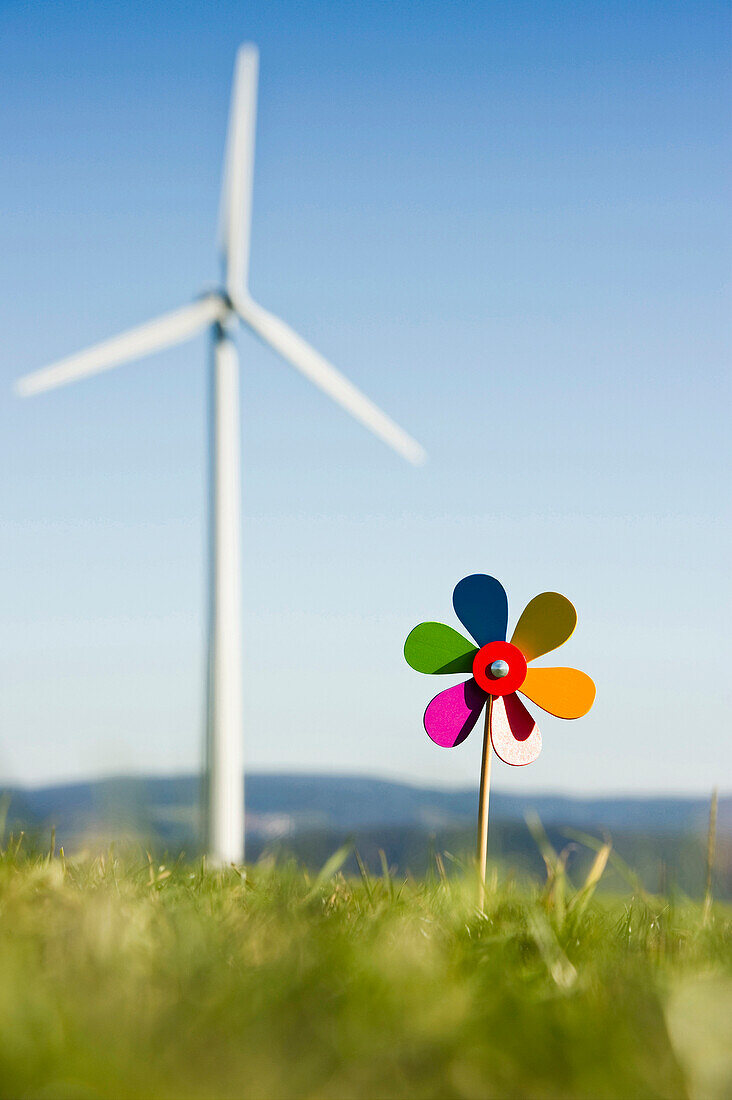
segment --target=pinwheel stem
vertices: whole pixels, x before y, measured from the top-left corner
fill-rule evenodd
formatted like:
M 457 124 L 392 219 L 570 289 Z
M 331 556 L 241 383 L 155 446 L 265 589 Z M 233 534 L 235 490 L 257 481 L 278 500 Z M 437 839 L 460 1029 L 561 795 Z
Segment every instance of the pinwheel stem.
M 484 908 L 488 834 L 488 822 L 492 750 L 490 730 L 492 706 L 492 696 L 488 696 L 485 714 L 484 733 L 479 798 L 478 835 L 479 904 L 479 908 Z

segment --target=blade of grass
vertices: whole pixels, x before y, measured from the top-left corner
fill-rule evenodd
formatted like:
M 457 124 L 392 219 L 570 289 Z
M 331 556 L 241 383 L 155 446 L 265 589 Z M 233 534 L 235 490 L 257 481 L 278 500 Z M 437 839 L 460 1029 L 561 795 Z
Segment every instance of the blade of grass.
M 640 878 L 616 852 L 611 850 L 608 857 L 610 864 L 632 888 L 637 895 L 646 903 L 650 902 L 650 896 Z M 599 851 L 608 841 L 602 841 L 590 834 L 569 828 L 563 830 L 564 835 L 577 841 L 595 851 Z
M 703 926 L 707 925 L 711 913 L 713 876 L 716 841 L 716 831 L 718 800 L 718 790 L 715 786 L 713 791 L 710 806 L 706 860 L 706 880 L 703 913 Z
M 547 878 L 545 890 L 546 904 L 553 909 L 559 926 L 563 924 L 566 913 L 566 862 L 568 854 L 568 848 L 564 850 L 561 856 L 557 854 L 546 833 L 538 815 L 534 812 L 530 812 L 525 815 L 526 823 L 540 851 L 547 870 Z
M 0 855 L 3 851 L 2 845 L 3 845 L 8 813 L 12 796 L 6 792 L 0 796 Z
M 581 917 L 590 901 L 606 869 L 612 846 L 609 840 L 597 851 L 582 888 L 578 890 L 570 902 L 568 908 L 577 918 Z
M 369 902 L 373 905 L 373 890 L 369 874 L 357 849 L 354 849 L 354 855 L 365 887 Z
M 379 851 L 379 856 L 381 865 L 383 882 L 385 883 L 390 902 L 394 900 L 394 888 L 392 876 L 391 876 L 386 855 L 384 850 L 380 848 Z
M 314 880 L 311 888 L 305 896 L 304 901 L 309 902 L 314 898 L 323 884 L 331 879 L 342 867 L 353 849 L 353 841 L 347 841 L 332 854 L 321 868 Z

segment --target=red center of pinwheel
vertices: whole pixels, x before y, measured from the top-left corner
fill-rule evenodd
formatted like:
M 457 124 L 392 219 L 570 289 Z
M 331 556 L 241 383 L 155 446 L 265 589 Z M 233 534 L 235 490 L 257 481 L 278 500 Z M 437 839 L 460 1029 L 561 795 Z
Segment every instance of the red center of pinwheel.
M 517 647 L 505 641 L 495 641 L 482 646 L 475 655 L 473 663 L 473 676 L 480 688 L 492 696 L 503 696 L 511 694 L 519 688 L 525 679 L 527 671 L 527 663 L 525 657 Z

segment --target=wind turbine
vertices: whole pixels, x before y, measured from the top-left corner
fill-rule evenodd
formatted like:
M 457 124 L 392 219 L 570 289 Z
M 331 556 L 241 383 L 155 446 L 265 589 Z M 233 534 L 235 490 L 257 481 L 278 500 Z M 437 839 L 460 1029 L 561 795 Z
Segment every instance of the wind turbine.
M 241 526 L 238 355 L 232 335 L 239 320 L 320 389 L 409 462 L 419 466 L 427 456 L 421 446 L 364 395 L 290 327 L 253 300 L 248 289 L 248 277 L 258 61 L 257 47 L 246 43 L 238 49 L 232 91 L 220 212 L 219 243 L 224 285 L 202 295 L 189 304 L 28 375 L 16 382 L 16 391 L 23 396 L 34 395 L 104 371 L 183 342 L 208 327 L 211 338 L 211 409 L 210 426 L 211 498 L 210 507 L 211 538 L 207 745 L 208 767 L 208 847 L 212 860 L 219 865 L 244 861 L 244 809 L 242 721 L 242 663 L 240 530 Z

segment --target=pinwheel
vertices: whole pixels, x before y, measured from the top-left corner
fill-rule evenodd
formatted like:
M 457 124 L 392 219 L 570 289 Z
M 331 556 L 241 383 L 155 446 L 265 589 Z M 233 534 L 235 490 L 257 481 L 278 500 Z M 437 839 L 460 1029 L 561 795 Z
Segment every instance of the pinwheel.
M 529 668 L 528 663 L 559 647 L 572 635 L 577 619 L 576 609 L 568 599 L 557 592 L 544 592 L 531 599 L 519 619 L 509 643 L 506 639 L 508 619 L 508 595 L 499 581 L 488 575 L 476 574 L 463 578 L 454 589 L 453 604 L 457 616 L 476 644 L 446 624 L 425 621 L 412 630 L 406 640 L 404 650 L 406 661 L 418 672 L 433 674 L 472 673 L 470 678 L 437 694 L 427 706 L 423 723 L 430 738 L 441 747 L 456 747 L 466 739 L 486 707 L 480 791 L 478 855 L 482 881 L 485 874 L 491 746 L 502 761 L 515 767 L 534 762 L 541 750 L 541 736 L 534 719 L 517 695 L 517 691 L 557 718 L 576 719 L 588 712 L 594 702 L 595 686 L 589 675 L 569 667 Z

